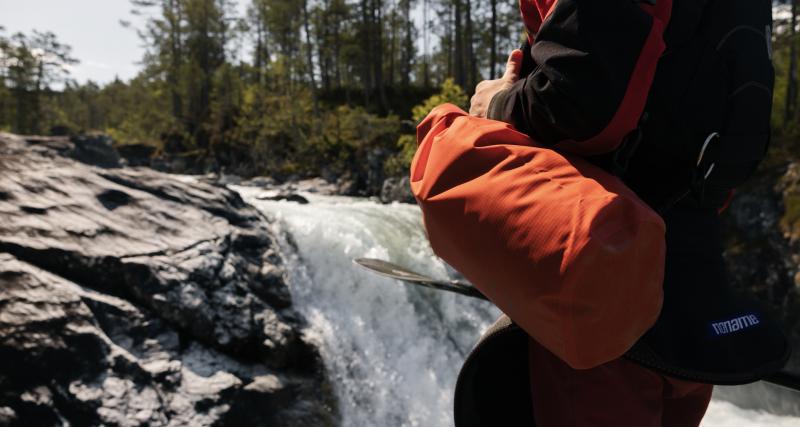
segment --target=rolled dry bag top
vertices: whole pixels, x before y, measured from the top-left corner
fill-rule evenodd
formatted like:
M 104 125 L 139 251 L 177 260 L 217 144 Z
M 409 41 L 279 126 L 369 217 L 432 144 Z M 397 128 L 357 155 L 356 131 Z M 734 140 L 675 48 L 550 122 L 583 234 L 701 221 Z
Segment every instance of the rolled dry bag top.
M 617 178 L 584 160 L 545 148 L 505 123 L 470 116 L 456 106 L 445 104 L 434 109 L 418 128 L 419 147 L 411 166 L 412 190 L 422 210 L 428 236 L 435 253 L 457 269 L 532 337 L 575 369 L 592 368 L 622 356 L 655 322 L 662 307 L 665 248 L 665 226 L 663 220 Z

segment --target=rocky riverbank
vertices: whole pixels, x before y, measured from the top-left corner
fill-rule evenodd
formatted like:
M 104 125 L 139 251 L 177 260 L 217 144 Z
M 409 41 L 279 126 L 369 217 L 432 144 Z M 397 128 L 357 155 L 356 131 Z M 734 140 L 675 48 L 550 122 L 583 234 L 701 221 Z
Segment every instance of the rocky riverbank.
M 389 154 L 379 149 L 367 157 L 367 165 L 353 165 L 353 171 L 340 176 L 326 171 L 321 178 L 303 178 L 298 176 L 274 177 L 263 177 L 241 176 L 225 173 L 225 168 L 219 165 L 214 159 L 198 153 L 181 155 L 159 152 L 150 146 L 140 144 L 116 146 L 112 153 L 107 149 L 96 149 L 91 152 L 105 162 L 110 157 L 129 166 L 145 166 L 167 173 L 189 174 L 208 176 L 220 183 L 253 185 L 261 187 L 269 187 L 271 191 L 277 191 L 281 194 L 289 194 L 304 191 L 327 195 L 335 195 L 372 198 L 383 203 L 401 202 L 406 203 L 415 203 L 407 176 L 387 176 L 382 166 Z M 112 142 L 109 137 L 101 135 L 79 137 L 83 144 L 95 147 L 111 147 Z M 248 174 L 245 167 L 243 173 Z
M 292 307 L 281 255 L 263 217 L 231 190 L 199 179 L 165 174 L 148 169 L 120 168 L 119 156 L 105 143 L 57 138 L 24 138 L 0 133 L 0 361 L 0 425 L 212 426 L 217 425 L 321 426 L 337 424 L 335 402 L 318 351 L 303 335 L 304 321 Z

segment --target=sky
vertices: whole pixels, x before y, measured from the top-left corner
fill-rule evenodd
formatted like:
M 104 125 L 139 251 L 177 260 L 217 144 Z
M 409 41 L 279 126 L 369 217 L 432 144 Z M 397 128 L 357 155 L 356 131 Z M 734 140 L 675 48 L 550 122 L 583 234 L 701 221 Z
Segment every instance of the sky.
M 116 77 L 127 80 L 133 77 L 139 69 L 137 63 L 142 57 L 144 50 L 135 30 L 123 28 L 120 24 L 119 20 L 132 20 L 129 0 L 0 0 L 0 26 L 5 27 L 7 36 L 20 31 L 29 35 L 33 29 L 53 32 L 62 43 L 72 46 L 72 55 L 81 61 L 71 69 L 71 77 L 82 83 L 90 80 L 100 83 L 108 83 Z
M 134 28 L 125 28 L 120 24 L 120 20 L 130 21 L 141 24 L 142 20 L 130 14 L 130 0 L 0 0 L 0 26 L 4 27 L 6 36 L 19 32 L 29 34 L 34 30 L 54 32 L 59 41 L 72 47 L 72 56 L 81 62 L 71 68 L 71 77 L 81 83 L 91 80 L 97 83 L 104 84 L 111 82 L 117 77 L 125 81 L 134 77 L 140 68 L 138 64 L 144 53 L 144 47 Z M 241 15 L 244 11 L 247 0 L 238 0 Z M 421 26 L 421 13 L 418 9 L 415 13 L 417 20 Z

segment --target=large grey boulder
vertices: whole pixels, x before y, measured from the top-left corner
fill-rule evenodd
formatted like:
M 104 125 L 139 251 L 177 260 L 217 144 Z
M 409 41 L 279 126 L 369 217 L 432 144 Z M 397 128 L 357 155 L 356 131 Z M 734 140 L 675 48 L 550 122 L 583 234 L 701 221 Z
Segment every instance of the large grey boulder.
M 146 169 L 102 168 L 80 163 L 64 155 L 75 151 L 67 140 L 50 141 L 40 138 L 30 142 L 9 134 L 0 134 L 0 373 L 0 425 L 63 425 L 168 426 L 241 425 L 304 426 L 334 425 L 338 416 L 318 351 L 302 336 L 303 320 L 292 308 L 279 251 L 260 213 L 245 204 L 235 192 L 194 178 L 168 175 Z

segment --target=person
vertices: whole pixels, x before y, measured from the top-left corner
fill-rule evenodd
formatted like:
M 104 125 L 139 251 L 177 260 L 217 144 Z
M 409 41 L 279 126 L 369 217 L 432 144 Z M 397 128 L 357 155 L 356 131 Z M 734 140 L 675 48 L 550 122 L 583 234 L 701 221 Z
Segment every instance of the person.
M 528 347 L 529 354 L 531 393 L 536 423 L 540 427 L 619 426 L 623 425 L 638 426 L 687 427 L 698 426 L 703 418 L 712 396 L 713 385 L 678 380 L 655 372 L 623 358 L 611 362 L 592 369 L 581 370 L 573 369 L 531 338 Z M 523 52 L 517 48 L 510 54 L 503 77 L 493 80 L 487 80 L 479 83 L 471 100 L 470 115 L 499 119 L 505 119 L 498 110 L 501 97 L 510 97 L 515 84 L 520 78 L 523 56 Z M 489 112 L 493 99 L 495 103 L 494 112 Z
M 669 179 L 670 172 L 684 167 L 678 160 L 688 156 L 660 156 L 647 143 L 647 125 L 640 125 L 633 149 L 627 153 L 622 170 L 615 169 L 618 151 L 608 155 L 590 150 L 576 153 L 617 174 L 662 216 L 667 226 L 667 245 L 664 310 L 658 322 L 627 356 L 589 369 L 574 369 L 531 337 L 527 344 L 530 394 L 536 427 L 631 426 L 693 427 L 701 424 L 713 393 L 713 383 L 726 383 L 714 375 L 698 374 L 711 358 L 730 360 L 737 348 L 746 349 L 746 340 L 712 350 L 703 349 L 709 337 L 682 332 L 708 322 L 710 300 L 745 311 L 749 305 L 729 291 L 722 251 L 721 213 L 730 199 L 730 185 L 703 184 L 702 191 L 682 191 L 677 179 Z M 598 31 L 597 22 L 619 22 L 619 16 L 600 16 L 615 12 L 614 7 L 604 8 L 603 2 L 521 0 L 521 9 L 529 34 L 527 47 L 511 51 L 502 78 L 479 82 L 470 103 L 469 115 L 506 122 L 541 144 L 573 153 L 575 145 L 559 146 L 560 140 L 579 141 L 604 130 L 622 98 L 629 96 L 632 59 L 623 58 L 632 48 L 623 42 L 627 31 L 634 41 L 647 36 L 634 25 L 600 31 L 594 41 L 586 38 Z M 670 5 L 673 13 L 665 37 L 666 45 L 704 42 L 693 38 L 709 3 L 674 0 Z M 784 340 L 772 325 L 761 334 L 769 337 L 750 337 L 750 343 L 764 343 L 764 348 L 773 348 L 771 370 L 782 364 L 788 355 Z M 661 88 L 657 77 L 649 96 L 648 106 L 673 95 Z M 718 163 L 702 163 L 703 173 L 707 179 Z M 751 173 L 761 156 L 754 156 L 744 169 Z M 730 369 L 746 371 L 756 364 L 745 362 Z M 709 135 L 702 151 L 715 139 Z M 640 133 L 644 127 L 644 143 Z

